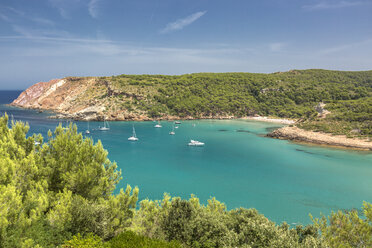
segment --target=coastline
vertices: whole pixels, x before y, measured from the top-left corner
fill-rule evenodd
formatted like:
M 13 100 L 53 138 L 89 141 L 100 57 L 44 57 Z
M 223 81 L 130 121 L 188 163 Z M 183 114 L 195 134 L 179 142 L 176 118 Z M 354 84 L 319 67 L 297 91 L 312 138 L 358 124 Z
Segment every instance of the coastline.
M 294 126 L 293 127 L 285 126 L 287 127 L 280 128 L 272 132 L 267 134 L 268 137 L 293 141 L 302 142 L 313 144 L 324 145 L 335 147 L 344 148 L 365 150 L 372 151 L 372 143 L 366 139 L 348 138 L 343 135 L 334 135 L 326 133 L 310 131 L 304 130 Z
M 105 119 L 109 121 L 148 121 L 161 120 L 165 121 L 186 120 L 201 120 L 205 119 L 226 120 L 238 119 L 243 120 L 249 120 L 261 122 L 266 122 L 282 124 L 287 126 L 275 130 L 265 136 L 267 137 L 286 140 L 303 143 L 349 149 L 354 149 L 372 151 L 372 142 L 367 141 L 366 139 L 348 138 L 345 136 L 311 131 L 304 130 L 294 126 L 288 126 L 296 124 L 296 120 L 292 119 L 279 118 L 262 116 L 249 116 L 243 117 L 227 116 L 204 116 L 197 118 L 190 116 L 183 117 L 175 116 L 165 116 L 158 118 L 152 118 L 141 115 L 130 115 L 129 118 L 116 118 L 112 116 L 108 117 L 103 115 L 96 116 L 94 119 L 84 118 L 84 115 L 78 114 L 73 114 L 61 113 L 57 111 L 48 109 L 28 107 L 16 106 L 14 104 L 10 104 L 10 106 L 27 109 L 33 109 L 53 111 L 55 115 L 48 117 L 54 119 L 72 119 L 82 121 L 88 121 L 93 120 L 102 121 Z
M 291 125 L 295 124 L 297 120 L 288 119 L 282 118 L 274 118 L 263 116 L 249 116 L 245 117 L 239 118 L 242 119 L 258 121 L 267 122 L 283 124 L 287 125 Z

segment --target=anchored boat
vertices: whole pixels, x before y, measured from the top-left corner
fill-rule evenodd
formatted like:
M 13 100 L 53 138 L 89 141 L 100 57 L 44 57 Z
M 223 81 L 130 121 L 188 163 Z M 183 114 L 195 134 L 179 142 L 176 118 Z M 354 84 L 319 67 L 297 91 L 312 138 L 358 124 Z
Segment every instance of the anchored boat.
M 133 132 L 132 136 L 127 139 L 130 141 L 138 141 L 138 137 L 137 139 L 135 129 L 133 124 Z
M 191 141 L 187 144 L 190 146 L 203 146 L 206 144 L 204 143 L 199 141 L 193 140 L 189 140 Z

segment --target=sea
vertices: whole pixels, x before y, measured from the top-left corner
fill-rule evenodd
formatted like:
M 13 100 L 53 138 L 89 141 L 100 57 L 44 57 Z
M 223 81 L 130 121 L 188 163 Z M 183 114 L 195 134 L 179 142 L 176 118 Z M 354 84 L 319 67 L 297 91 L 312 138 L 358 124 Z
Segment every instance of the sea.
M 298 144 L 283 140 L 267 138 L 265 134 L 282 125 L 270 123 L 246 120 L 197 120 L 193 121 L 183 121 L 175 131 L 175 135 L 168 135 L 173 128 L 173 122 L 161 121 L 162 128 L 154 128 L 155 122 L 109 122 L 110 131 L 99 131 L 98 127 L 104 125 L 99 122 L 89 122 L 91 134 L 85 136 L 91 138 L 96 142 L 100 140 L 107 151 L 110 160 L 117 163 L 123 178 L 117 187 L 114 194 L 127 185 L 138 186 L 140 190 L 139 200 L 148 199 L 162 199 L 164 192 L 187 199 L 193 194 L 200 198 L 201 203 L 205 204 L 212 197 L 226 204 L 228 209 L 243 208 L 255 208 L 271 220 L 279 224 L 285 221 L 290 225 L 311 224 L 310 213 L 315 217 L 329 214 L 333 211 L 361 210 L 363 201 L 372 202 L 372 152 L 339 149 L 312 145 Z M 40 133 L 45 136 L 49 130 L 53 130 L 58 124 L 67 125 L 71 121 L 49 119 L 52 113 L 11 107 L 6 105 L 19 95 L 21 91 L 0 91 L 0 115 L 6 113 L 14 118 L 28 123 L 30 127 L 29 133 Z M 191 147 L 187 145 L 191 138 L 205 143 L 205 147 Z M 87 122 L 74 121 L 79 131 L 84 132 L 88 126 Z M 131 142 L 126 139 L 131 136 L 134 125 L 139 141 Z

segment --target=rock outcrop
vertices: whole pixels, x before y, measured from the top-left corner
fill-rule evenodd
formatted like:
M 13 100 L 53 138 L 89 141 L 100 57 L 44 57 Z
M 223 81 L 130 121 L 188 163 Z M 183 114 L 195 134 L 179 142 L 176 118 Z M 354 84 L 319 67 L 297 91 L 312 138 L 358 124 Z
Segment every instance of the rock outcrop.
M 333 135 L 325 133 L 304 130 L 294 126 L 288 126 L 276 130 L 266 135 L 269 137 L 281 139 L 311 143 L 321 144 L 325 145 L 343 147 L 359 149 L 368 150 L 372 150 L 372 143 L 366 139 L 348 138 L 342 135 Z
M 80 120 L 145 120 L 150 119 L 142 114 L 135 114 L 131 113 L 125 108 L 114 105 L 115 99 L 109 99 L 108 94 L 112 94 L 113 91 L 108 83 L 101 79 L 93 77 L 87 78 L 71 78 L 56 79 L 46 82 L 40 82 L 30 87 L 20 94 L 18 98 L 11 103 L 11 105 L 24 108 L 50 110 L 57 114 L 51 118 L 66 118 Z
M 315 109 L 318 113 L 318 117 L 321 118 L 325 118 L 329 113 L 330 115 L 330 111 L 326 110 L 325 107 L 326 104 L 322 103 L 324 102 L 320 102 L 316 105 L 318 106 L 315 106 Z

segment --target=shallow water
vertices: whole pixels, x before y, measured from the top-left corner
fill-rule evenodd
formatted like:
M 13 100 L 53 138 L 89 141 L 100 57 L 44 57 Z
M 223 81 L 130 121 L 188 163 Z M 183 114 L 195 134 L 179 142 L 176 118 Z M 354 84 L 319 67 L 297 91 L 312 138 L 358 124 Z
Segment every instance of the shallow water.
M 317 217 L 322 213 L 329 214 L 332 210 L 360 208 L 363 201 L 372 202 L 372 153 L 295 144 L 290 142 L 263 137 L 270 129 L 281 126 L 276 124 L 243 120 L 204 120 L 200 121 L 184 121 L 175 131 L 177 135 L 169 135 L 173 122 L 162 121 L 163 128 L 154 128 L 155 122 L 111 122 L 109 131 L 98 131 L 99 122 L 90 122 L 91 136 L 96 142 L 99 138 L 109 153 L 109 159 L 117 162 L 124 175 L 116 191 L 127 184 L 140 187 L 140 198 L 161 199 L 164 191 L 187 199 L 191 194 L 197 195 L 203 203 L 212 196 L 225 203 L 229 209 L 240 207 L 255 208 L 273 221 L 306 224 L 310 223 L 309 213 Z M 66 121 L 47 119 L 48 113 L 40 113 L 36 111 L 13 108 L 1 105 L 0 113 L 9 112 L 16 120 L 20 119 L 30 123 L 30 131 L 45 134 L 61 122 L 66 126 Z M 192 138 L 206 143 L 205 147 L 190 147 L 186 145 Z M 139 141 L 130 143 L 127 139 L 132 133 L 132 124 L 134 124 Z M 76 122 L 80 131 L 86 131 L 87 122 Z

